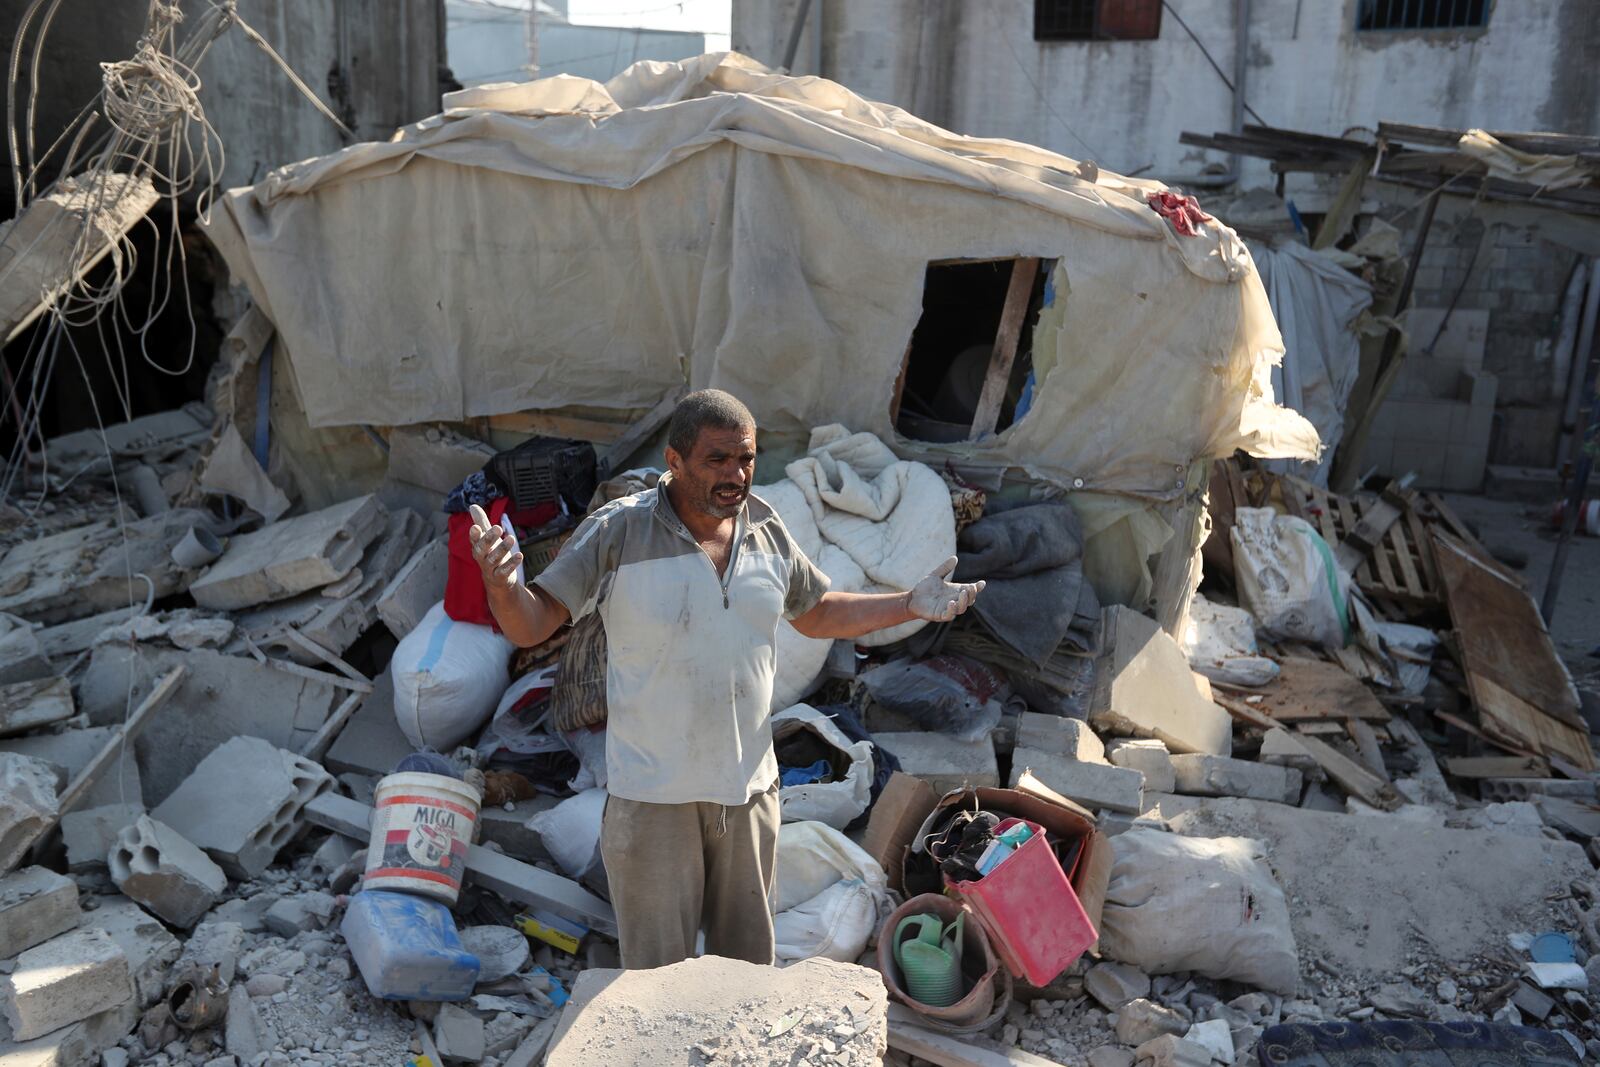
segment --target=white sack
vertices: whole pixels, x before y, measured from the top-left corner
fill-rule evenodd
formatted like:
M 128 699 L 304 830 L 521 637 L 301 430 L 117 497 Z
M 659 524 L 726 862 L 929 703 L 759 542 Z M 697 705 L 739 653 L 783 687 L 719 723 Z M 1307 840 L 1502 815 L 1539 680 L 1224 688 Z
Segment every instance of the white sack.
M 868 808 L 875 769 L 872 743 L 865 741 L 852 742 L 829 716 L 806 704 L 798 704 L 772 716 L 772 724 L 775 740 L 781 732 L 780 724 L 787 722 L 802 722 L 830 745 L 849 756 L 849 770 L 842 780 L 780 788 L 781 817 L 784 822 L 818 821 L 842 831 Z
M 512 642 L 488 626 L 451 620 L 445 612 L 442 601 L 431 609 L 416 628 L 399 642 L 391 661 L 396 719 L 403 734 L 413 746 L 446 752 L 480 729 L 488 719 L 509 683 L 509 658 L 515 647 Z
M 608 793 L 604 788 L 591 788 L 566 799 L 555 806 L 532 816 L 525 824 L 528 830 L 538 834 L 546 849 L 565 874 L 574 879 L 582 877 L 597 861 L 604 812 Z
M 855 962 L 889 908 L 886 874 L 872 857 L 837 830 L 816 822 L 785 823 L 780 827 L 777 850 L 776 897 L 774 904 L 775 956 L 780 965 L 818 956 L 845 962 Z
M 1245 609 L 1213 603 L 1197 592 L 1192 601 L 1182 643 L 1185 654 L 1192 668 L 1213 681 L 1242 686 L 1262 686 L 1276 678 L 1280 670 L 1277 663 L 1259 655 L 1254 617 Z
M 1105 956 L 1133 965 L 1152 975 L 1194 971 L 1212 978 L 1241 981 L 1283 995 L 1294 995 L 1298 978 L 1298 956 L 1284 894 L 1263 861 L 1263 844 L 1248 838 L 1191 838 L 1161 831 L 1136 829 L 1111 838 L 1115 858 L 1102 915 L 1099 944 Z
M 1296 517 L 1280 515 L 1270 508 L 1237 508 L 1231 537 L 1235 564 L 1235 579 L 1240 601 L 1263 631 L 1280 638 L 1301 640 L 1331 648 L 1343 648 L 1349 637 L 1347 595 L 1350 579 L 1337 567 L 1331 548 L 1307 522 Z

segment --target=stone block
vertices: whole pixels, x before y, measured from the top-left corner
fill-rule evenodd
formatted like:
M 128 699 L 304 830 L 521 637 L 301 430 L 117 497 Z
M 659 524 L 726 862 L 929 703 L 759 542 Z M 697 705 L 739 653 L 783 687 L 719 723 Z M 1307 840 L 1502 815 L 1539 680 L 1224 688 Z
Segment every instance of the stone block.
M 0 741 L 0 750 L 15 752 L 41 760 L 55 769 L 62 786 L 76 776 L 88 763 L 117 733 L 113 726 L 69 730 L 59 734 L 45 734 Z M 115 756 L 89 788 L 80 803 L 83 808 L 125 803 L 137 804 L 142 802 L 143 788 L 135 751 L 129 747 Z M 120 706 L 126 710 L 126 694 L 124 690 Z
M 397 639 L 406 636 L 416 627 L 429 609 L 443 598 L 448 566 L 448 543 L 442 538 L 431 541 L 416 553 L 399 571 L 384 590 L 377 602 L 378 616 Z
M 222 555 L 203 576 L 190 585 L 189 592 L 198 605 L 216 610 L 236 610 L 301 594 L 338 582 L 358 564 L 367 545 L 386 527 L 386 511 L 374 496 L 368 494 L 309 514 L 276 522 L 257 531 L 233 538 Z
M 1207 1050 L 1214 1062 L 1231 1065 L 1234 1061 L 1235 1051 L 1232 1033 L 1228 1022 L 1221 1020 L 1212 1020 L 1197 1023 L 1190 1027 L 1184 1035 L 1184 1039 Z
M 67 812 L 61 819 L 61 830 L 66 850 L 69 870 L 77 873 L 104 867 L 121 831 L 136 821 L 146 811 L 141 804 L 115 804 Z
M 53 769 L 42 761 L 12 752 L 0 752 L 0 871 L 7 871 L 17 866 L 37 837 L 48 827 L 55 816 L 58 779 Z
M 1144 787 L 1147 791 L 1169 793 L 1174 791 L 1175 779 L 1171 757 L 1164 743 L 1154 738 L 1117 739 L 1106 746 L 1107 757 L 1112 765 L 1139 771 L 1145 775 Z
M 1300 771 L 1287 767 L 1208 755 L 1183 754 L 1172 757 L 1177 792 L 1190 795 L 1207 796 L 1231 796 L 1293 804 L 1299 802 L 1302 786 Z
M 81 916 L 76 883 L 43 867 L 33 865 L 0 878 L 0 959 L 10 958 L 78 925 Z
M 68 932 L 19 954 L 13 972 L 0 979 L 0 1005 L 16 1041 L 28 1041 L 133 1000 L 136 995 L 122 948 L 102 930 L 87 928 Z
M 936 732 L 894 732 L 877 734 L 873 738 L 899 759 L 903 772 L 928 782 L 939 794 L 966 787 L 1000 786 L 1000 782 L 995 752 L 989 740 L 966 742 Z
M 1292 768 L 1300 772 L 1305 781 L 1320 781 L 1324 779 L 1325 773 L 1308 748 L 1301 744 L 1297 736 L 1280 727 L 1275 727 L 1265 732 L 1258 757 L 1259 762 Z
M 1117 1040 L 1125 1045 L 1137 1046 L 1166 1034 L 1181 1036 L 1189 1029 L 1189 1023 L 1176 1011 L 1144 998 L 1138 998 L 1127 1003 L 1118 1009 L 1118 1019 L 1116 1025 Z
M 270 1045 L 271 1041 L 263 1041 L 263 1026 L 251 997 L 242 984 L 234 984 L 229 991 L 227 1013 L 224 1022 L 224 1046 L 227 1052 L 241 1063 L 248 1063 Z
M 1085 762 L 1105 764 L 1105 746 L 1085 721 L 1059 716 L 1024 711 L 1019 718 L 1016 747 L 1033 749 Z
M 20 734 L 71 718 L 76 712 L 69 682 L 64 678 L 48 678 L 14 683 L 0 686 L 0 737 Z
M 103 1067 L 116 1067 L 118 1053 L 127 1054 L 114 1047 L 139 1023 L 139 1005 L 131 999 L 85 1019 L 28 1041 L 16 1041 L 2 1013 L 0 1013 L 0 1064 L 4 1067 L 84 1067 L 98 1063 Z
M 1108 961 L 1092 966 L 1084 976 L 1084 990 L 1108 1011 L 1117 1011 L 1130 1002 L 1148 996 L 1151 990 L 1151 981 L 1148 975 L 1135 966 L 1118 962 Z
M 299 826 L 301 810 L 312 798 L 333 788 L 333 778 L 318 764 L 254 737 L 237 737 L 214 749 L 152 814 L 205 851 L 232 877 L 246 881 L 262 874 Z
M 1057 792 L 1092 809 L 1101 808 L 1133 814 L 1141 812 L 1145 776 L 1139 771 L 1102 763 L 1086 762 L 1025 747 L 1018 747 L 1013 754 L 1012 786 L 1016 785 L 1022 773 L 1029 770 L 1046 785 Z
M 14 684 L 47 678 L 55 671 L 36 630 L 26 625 L 14 625 L 0 615 L 0 683 Z
M 1151 619 L 1123 606 L 1107 607 L 1102 616 L 1102 641 L 1104 650 L 1098 662 L 1089 720 L 1096 727 L 1119 735 L 1157 738 L 1165 742 L 1170 751 L 1227 755 L 1231 753 L 1232 718 L 1199 689 L 1182 648 Z
M 86 924 L 107 933 L 122 949 L 142 1007 L 152 1004 L 164 994 L 169 970 L 179 957 L 184 947 L 160 921 L 129 898 L 118 896 L 101 899 L 99 906 L 86 917 Z
M 130 676 L 136 700 L 166 671 L 181 664 L 191 671 L 159 714 L 155 715 L 135 744 L 147 807 L 157 808 L 216 747 L 240 735 L 256 738 L 295 752 L 315 735 L 335 704 L 349 694 L 343 689 L 260 664 L 250 658 L 204 649 L 185 651 L 106 645 L 95 649 L 80 688 L 81 705 L 95 723 L 120 723 L 125 713 Z
M 443 497 L 468 477 L 482 469 L 495 454 L 495 449 L 488 444 L 438 427 L 397 426 L 389 434 L 388 479 L 431 490 L 443 504 Z
M 1172 1034 L 1164 1034 L 1135 1048 L 1135 1056 L 1138 1064 L 1150 1067 L 1209 1067 L 1211 1060 L 1210 1050 Z
M 373 691 L 367 695 L 331 745 L 323 761 L 328 770 L 337 775 L 352 773 L 382 777 L 392 772 L 400 760 L 413 753 L 414 748 L 401 731 L 395 718 L 393 673 L 384 669 L 373 680 Z
M 227 888 L 227 876 L 206 854 L 176 831 L 149 816 L 141 816 L 134 824 L 123 831 L 108 858 L 110 873 L 119 890 L 174 926 L 185 928 L 193 927 Z
M 434 1039 L 441 1057 L 448 1063 L 477 1063 L 483 1058 L 485 1050 L 485 1030 L 483 1022 L 469 1011 L 453 1003 L 445 1003 L 440 1005 L 434 1024 Z
M 326 928 L 330 921 L 335 907 L 335 900 L 328 892 L 312 891 L 281 899 L 273 903 L 264 914 L 263 920 L 267 929 L 285 938 L 291 938 L 300 933 Z

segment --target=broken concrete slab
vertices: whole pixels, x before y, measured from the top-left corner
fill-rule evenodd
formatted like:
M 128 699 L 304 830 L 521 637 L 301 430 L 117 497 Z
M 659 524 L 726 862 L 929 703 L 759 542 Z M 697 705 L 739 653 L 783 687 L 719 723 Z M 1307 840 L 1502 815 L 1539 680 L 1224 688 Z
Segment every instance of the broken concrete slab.
M 291 949 L 270 942 L 259 946 L 249 954 L 244 951 L 246 941 L 244 923 L 221 918 L 213 914 L 197 926 L 184 944 L 182 953 L 173 968 L 176 973 L 195 965 L 207 973 L 214 969 L 221 983 L 231 983 L 239 973 L 248 973 L 247 963 L 277 958 Z M 296 953 L 303 963 L 305 955 Z
M 62 785 L 78 776 L 90 762 L 117 734 L 116 728 L 107 726 L 71 730 L 58 734 L 46 734 L 0 740 L 0 751 L 10 751 L 42 761 L 54 771 Z M 96 807 L 123 803 L 123 796 L 130 803 L 140 803 L 142 796 L 142 783 L 134 751 L 130 748 L 104 770 L 91 786 L 81 801 L 82 806 Z
M 251 997 L 242 984 L 234 984 L 229 991 L 227 1012 L 224 1022 L 224 1049 L 240 1063 L 249 1063 L 272 1043 L 264 1040 L 263 1027 Z
M 0 1013 L 0 1063 L 5 1067 L 85 1067 L 96 1064 L 111 1067 L 117 1062 L 116 1045 L 139 1023 L 139 1005 L 131 999 L 107 1010 L 29 1041 L 16 1041 L 2 1013 Z
M 881 975 L 868 968 L 816 957 L 780 969 L 718 957 L 706 956 L 651 970 L 585 970 L 576 979 L 546 1059 L 546 1067 L 589 1067 L 600 1063 L 622 1067 L 701 1061 L 706 1052 L 695 1053 L 698 1045 L 711 1050 L 718 1062 L 797 1063 L 811 1047 L 833 1042 L 836 1062 L 877 1063 L 887 1049 L 887 996 Z M 791 1028 L 774 1025 L 791 1017 L 799 1017 Z M 694 990 L 693 998 L 684 998 L 683 990 Z
M 1548 928 L 1547 898 L 1567 893 L 1572 882 L 1589 879 L 1592 869 L 1580 845 L 1523 833 L 1448 829 L 1388 816 L 1360 818 L 1237 798 L 1206 798 L 1171 795 L 1156 797 L 1152 811 L 1186 836 L 1247 837 L 1264 842 L 1271 867 L 1289 905 L 1293 932 L 1302 957 L 1316 959 L 1336 973 L 1362 977 L 1390 977 L 1411 966 L 1419 951 L 1444 963 L 1504 952 L 1506 930 Z M 1369 905 L 1374 899 L 1387 902 L 1380 909 Z
M 1171 757 L 1176 783 L 1176 791 L 1183 794 L 1207 796 L 1232 796 L 1291 804 L 1297 803 L 1301 795 L 1302 779 L 1300 772 L 1292 768 L 1276 765 L 1202 754 L 1180 754 Z
M 120 526 L 109 519 L 16 545 L 0 561 L 0 589 L 15 590 L 0 598 L 0 610 L 38 622 L 59 623 L 182 592 L 194 575 L 171 560 L 170 551 L 194 525 L 210 527 L 210 515 L 193 509 L 177 509 Z
M 1300 736 L 1280 727 L 1275 727 L 1265 732 L 1258 757 L 1259 762 L 1292 768 L 1299 771 L 1305 781 L 1322 781 L 1325 777 L 1325 773 L 1315 757 L 1307 747 L 1301 743 Z
M 6 959 L 78 926 L 81 917 L 76 883 L 43 867 L 33 865 L 0 878 L 0 959 Z
M 1105 746 L 1085 721 L 1059 716 L 1023 711 L 1018 723 L 1016 744 L 1017 748 L 1027 748 L 1084 762 L 1103 764 L 1107 762 Z
M 142 804 L 114 804 L 71 811 L 62 816 L 60 825 L 66 850 L 69 870 L 78 873 L 104 867 L 121 831 L 135 822 L 145 811 Z
M 429 534 L 425 522 L 409 509 L 390 510 L 383 533 L 372 539 L 358 565 L 337 585 L 237 612 L 233 617 L 243 635 L 248 636 L 260 649 L 309 666 L 324 667 L 323 661 L 283 634 L 290 627 L 328 652 L 339 656 L 377 621 L 377 602 L 391 579 Z
M 4 616 L 0 616 L 0 683 L 13 684 L 49 678 L 55 671 L 36 629 L 24 624 L 19 624 Z
M 1025 747 L 1018 747 L 1013 754 L 1012 786 L 1016 785 L 1022 774 L 1029 771 L 1056 792 L 1087 807 L 1136 814 L 1142 810 L 1144 782 L 1144 775 L 1139 771 L 1097 762 L 1086 762 Z
M 230 421 L 224 428 L 206 461 L 198 483 L 203 492 L 230 496 L 242 501 L 269 524 L 277 521 L 290 507 L 290 499 L 270 478 Z
M 210 752 L 168 798 L 151 811 L 153 818 L 166 824 L 211 856 L 230 876 L 243 881 L 259 876 L 298 829 L 302 808 L 314 797 L 333 788 L 335 780 L 318 764 L 255 737 L 242 736 L 229 740 Z
M 1164 1034 L 1138 1046 L 1135 1050 L 1136 1063 L 1141 1067 L 1209 1067 L 1211 1060 L 1210 1051 L 1204 1047 L 1171 1034 Z
M 388 479 L 430 490 L 442 505 L 443 497 L 468 477 L 482 469 L 495 454 L 495 449 L 489 445 L 441 427 L 423 426 L 396 426 L 389 433 Z
M 265 666 L 249 658 L 202 649 L 188 651 L 107 645 L 95 648 L 79 690 L 81 706 L 94 723 L 119 723 L 125 714 L 131 676 L 136 701 L 165 671 L 182 664 L 190 672 L 165 708 L 155 716 L 135 745 L 143 780 L 145 803 L 155 810 L 215 747 L 237 736 L 253 736 L 285 750 L 297 751 L 313 737 L 346 692 L 336 686 Z
M 135 993 L 124 953 L 114 940 L 101 929 L 86 928 L 64 933 L 17 956 L 13 972 L 0 978 L 0 1008 L 17 1041 L 29 1041 L 134 999 Z
M 99 428 L 76 431 L 46 441 L 46 453 L 53 468 L 76 470 L 88 465 L 104 471 L 107 451 L 117 460 L 128 459 L 155 462 L 177 457 L 186 450 L 200 446 L 209 438 L 212 426 L 212 413 L 203 403 L 191 402 L 179 408 L 154 413 L 104 427 L 103 435 Z
M 334 897 L 329 893 L 313 891 L 282 898 L 274 902 L 263 915 L 263 922 L 267 929 L 285 938 L 292 938 L 298 934 L 328 927 L 336 906 Z
M 1086 973 L 1084 979 L 1084 990 L 1108 1011 L 1118 1011 L 1127 1003 L 1148 996 L 1151 990 L 1151 981 L 1148 975 L 1133 965 L 1112 961 L 1105 961 L 1091 967 Z
M 42 761 L 13 752 L 0 752 L 0 874 L 17 866 L 37 836 L 51 825 L 56 816 L 58 781 L 56 773 Z
M 1166 1034 L 1182 1036 L 1188 1031 L 1190 1023 L 1176 1011 L 1144 998 L 1139 998 L 1126 1003 L 1117 1009 L 1118 1017 L 1115 1029 L 1118 1042 L 1130 1046 L 1138 1046 Z
M 107 860 L 111 876 L 120 891 L 172 925 L 187 928 L 194 926 L 227 889 L 227 880 L 223 871 L 202 851 L 175 831 L 148 816 L 142 816 L 123 832 Z
M 69 682 L 64 678 L 47 678 L 0 686 L 0 737 L 20 734 L 71 718 L 76 712 Z
M 1102 616 L 1102 653 L 1097 664 L 1089 721 L 1097 727 L 1121 735 L 1159 738 L 1174 752 L 1230 755 L 1233 719 L 1202 692 L 1180 646 L 1155 621 L 1129 608 L 1117 606 L 1106 608 Z
M 483 1059 L 485 1048 L 485 1025 L 476 1015 L 454 1003 L 440 1004 L 433 1026 L 434 1039 L 439 1053 L 446 1063 L 477 1063 Z
M 381 777 L 392 772 L 400 760 L 412 754 L 414 749 L 401 731 L 395 718 L 393 673 L 384 669 L 373 681 L 373 691 L 366 696 L 329 749 L 323 761 L 324 765 L 335 774 L 353 773 Z
M 939 794 L 966 787 L 1000 786 L 996 754 L 989 739 L 972 742 L 962 741 L 936 732 L 889 732 L 874 735 L 874 740 L 898 757 L 903 772 L 928 782 Z
M 198 605 L 217 610 L 235 610 L 286 598 L 328 586 L 347 576 L 359 561 L 367 545 L 385 529 L 387 512 L 373 495 L 367 495 L 305 515 L 276 522 L 256 532 L 235 537 L 212 567 L 188 589 Z
M 168 971 L 183 951 L 183 944 L 156 918 L 126 896 L 100 897 L 96 909 L 87 915 L 84 924 L 104 931 L 120 946 L 128 962 L 129 972 L 135 984 L 141 1008 L 153 1003 L 165 994 Z
M 448 544 L 443 538 L 432 540 L 415 553 L 401 568 L 383 591 L 376 604 L 378 616 L 397 639 L 402 638 L 415 629 L 429 609 L 443 598 L 448 568 Z
M 1147 791 L 1169 793 L 1175 790 L 1175 779 L 1171 757 L 1164 743 L 1155 738 L 1116 739 L 1106 746 L 1107 757 L 1112 765 L 1139 771 L 1145 775 L 1144 787 Z

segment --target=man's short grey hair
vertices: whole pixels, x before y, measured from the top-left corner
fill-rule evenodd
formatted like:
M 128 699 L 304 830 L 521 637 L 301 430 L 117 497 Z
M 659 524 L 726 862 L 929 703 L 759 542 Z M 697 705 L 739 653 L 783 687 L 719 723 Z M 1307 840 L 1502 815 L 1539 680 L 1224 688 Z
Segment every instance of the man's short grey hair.
M 707 389 L 688 393 L 675 407 L 668 429 L 668 445 L 686 459 L 691 455 L 702 429 L 709 428 L 732 430 L 756 429 L 755 419 L 745 404 L 728 392 L 716 389 Z

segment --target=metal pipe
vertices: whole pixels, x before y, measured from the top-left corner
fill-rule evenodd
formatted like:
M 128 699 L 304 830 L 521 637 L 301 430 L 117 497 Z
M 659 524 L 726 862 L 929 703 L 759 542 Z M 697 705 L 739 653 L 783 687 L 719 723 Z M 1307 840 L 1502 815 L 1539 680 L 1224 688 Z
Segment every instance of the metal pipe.
M 1561 425 L 1561 435 L 1556 462 L 1558 471 L 1571 458 L 1575 440 L 1574 435 L 1583 400 L 1583 387 L 1594 346 L 1597 319 L 1600 315 L 1600 255 L 1591 259 L 1588 290 L 1571 364 L 1567 395 Z
M 800 4 L 791 28 L 786 45 L 783 60 L 781 67 L 785 72 L 791 72 L 798 50 L 800 38 L 806 25 L 809 13 L 813 0 L 800 0 Z

